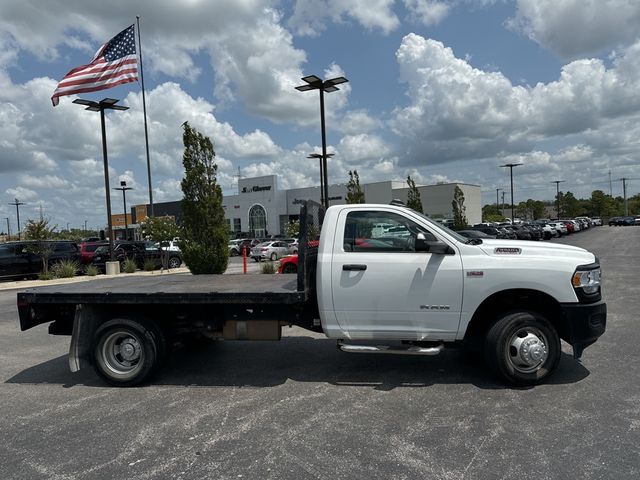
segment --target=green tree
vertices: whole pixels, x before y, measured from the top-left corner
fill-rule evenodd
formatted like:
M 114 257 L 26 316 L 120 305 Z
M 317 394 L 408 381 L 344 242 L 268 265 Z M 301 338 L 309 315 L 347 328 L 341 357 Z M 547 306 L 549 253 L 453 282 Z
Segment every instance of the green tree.
M 364 193 L 360 185 L 359 176 L 357 170 L 353 170 L 348 172 L 350 178 L 347 184 L 346 204 L 360 204 L 365 202 Z
M 222 204 L 222 191 L 217 181 L 217 167 L 213 145 L 210 139 L 198 132 L 186 122 L 183 125 L 183 141 L 184 145 L 183 162 L 185 173 L 181 186 L 184 195 L 181 205 L 183 216 L 183 235 L 180 242 L 183 258 L 193 274 L 221 274 L 226 270 L 228 262 L 228 228 L 224 218 L 224 210 Z
M 454 195 L 452 203 L 453 217 L 454 222 L 453 227 L 455 230 L 459 230 L 463 229 L 467 226 L 466 209 L 464 204 L 465 200 L 464 194 L 457 184 L 454 191 Z
M 482 220 L 486 222 L 503 222 L 505 219 L 501 213 L 499 208 L 495 205 L 491 204 L 483 205 L 482 212 Z
M 574 218 L 580 215 L 581 211 L 580 203 L 570 191 L 565 192 L 560 192 L 559 197 L 560 208 L 560 212 L 565 216 L 569 218 Z
M 28 220 L 24 230 L 24 235 L 27 240 L 34 241 L 26 246 L 26 250 L 40 257 L 42 261 L 42 274 L 45 278 L 49 276 L 49 258 L 52 253 L 52 245 L 45 240 L 51 240 L 54 236 L 53 231 L 57 226 L 50 227 L 48 219 L 42 217 L 38 220 Z
M 170 241 L 181 236 L 181 230 L 172 217 L 147 217 L 141 225 L 141 232 L 143 237 L 159 243 L 161 247 L 168 247 Z M 169 254 L 168 250 L 165 248 L 161 250 L 162 254 L 162 260 L 163 268 L 168 268 L 168 262 Z
M 407 183 L 409 187 L 407 203 L 406 206 L 412 209 L 417 212 L 423 213 L 422 203 L 419 190 L 416 186 L 415 182 L 409 175 L 407 178 Z
M 286 230 L 285 234 L 289 237 L 293 237 L 297 238 L 299 235 L 300 225 L 300 221 L 298 220 L 291 220 L 286 226 Z
M 632 215 L 636 215 L 640 214 L 640 193 L 628 198 L 628 204 L 629 214 Z
M 609 217 L 614 215 L 617 209 L 616 201 L 609 195 L 600 190 L 594 190 L 591 195 L 588 212 L 588 216 Z
M 516 208 L 517 215 L 522 218 L 530 220 L 535 220 L 541 218 L 545 215 L 545 206 L 544 202 L 537 200 L 528 199 L 527 201 L 519 203 Z

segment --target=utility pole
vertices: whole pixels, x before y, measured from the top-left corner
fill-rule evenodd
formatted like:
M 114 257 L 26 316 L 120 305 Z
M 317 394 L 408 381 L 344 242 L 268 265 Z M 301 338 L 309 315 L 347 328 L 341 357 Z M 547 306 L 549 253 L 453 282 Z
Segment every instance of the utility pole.
M 609 180 L 609 184 L 610 196 L 613 197 L 612 192 L 612 183 L 611 174 L 611 170 L 608 171 Z
M 496 207 L 499 211 L 499 191 L 503 190 L 499 188 L 496 188 Z
M 624 177 L 620 179 L 619 179 L 623 184 L 623 195 L 625 212 L 625 216 L 628 216 L 628 205 L 626 191 L 626 180 L 627 182 L 628 178 Z
M 513 224 L 515 219 L 514 216 L 514 201 L 513 180 L 513 168 L 519 166 L 524 165 L 522 164 L 518 164 L 510 163 L 508 164 L 502 165 L 499 167 L 508 167 L 510 170 L 511 195 L 511 223 Z
M 566 181 L 559 180 L 556 180 L 549 183 L 555 183 L 557 192 L 556 199 L 556 207 L 557 219 L 559 220 L 561 216 L 560 213 L 560 201 L 559 192 L 560 194 L 559 187 L 559 183 L 562 183 Z
M 505 202 L 505 193 L 506 193 L 503 189 L 502 194 L 502 200 L 501 211 L 501 215 L 504 216 Z
M 7 222 L 7 239 L 10 240 L 11 233 L 10 230 L 10 222 L 9 217 L 5 217 Z
M 18 232 L 18 240 L 21 240 L 20 222 L 19 211 L 19 206 L 25 204 L 24 202 L 20 202 L 17 198 L 15 198 L 13 203 L 8 203 L 11 205 L 15 205 L 16 209 L 17 220 Z

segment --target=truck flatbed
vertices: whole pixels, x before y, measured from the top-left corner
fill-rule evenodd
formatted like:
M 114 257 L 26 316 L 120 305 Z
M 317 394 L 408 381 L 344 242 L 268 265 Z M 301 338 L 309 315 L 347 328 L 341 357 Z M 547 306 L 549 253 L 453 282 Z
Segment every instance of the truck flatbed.
M 297 279 L 295 275 L 243 275 L 239 274 L 223 275 L 205 275 L 173 274 L 153 276 L 129 276 L 125 275 L 70 284 L 46 286 L 29 289 L 18 294 L 18 303 L 27 302 L 31 304 L 80 304 L 84 303 L 127 304 L 143 303 L 148 304 L 251 304 L 255 305 L 282 304 L 290 305 L 305 302 L 306 292 L 297 290 Z

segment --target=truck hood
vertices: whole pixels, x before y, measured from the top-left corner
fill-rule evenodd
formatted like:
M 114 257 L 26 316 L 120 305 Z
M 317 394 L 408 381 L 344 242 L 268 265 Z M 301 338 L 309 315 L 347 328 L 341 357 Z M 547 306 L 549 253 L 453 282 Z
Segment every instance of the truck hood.
M 561 257 L 565 259 L 570 258 L 574 259 L 581 264 L 589 264 L 595 262 L 596 258 L 594 254 L 582 248 L 568 245 L 551 243 L 544 243 L 532 241 L 526 241 L 495 239 L 483 239 L 483 243 L 477 246 L 489 256 L 502 257 L 516 256 L 521 257 Z

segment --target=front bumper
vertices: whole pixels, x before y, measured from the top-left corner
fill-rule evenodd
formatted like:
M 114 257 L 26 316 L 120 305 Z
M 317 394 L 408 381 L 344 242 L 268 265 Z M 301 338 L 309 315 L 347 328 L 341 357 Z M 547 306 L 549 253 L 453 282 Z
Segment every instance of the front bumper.
M 607 310 L 605 301 L 588 304 L 561 304 L 565 323 L 562 334 L 562 338 L 573 346 L 574 358 L 580 358 L 584 349 L 595 342 L 605 331 L 606 327 L 606 318 Z

